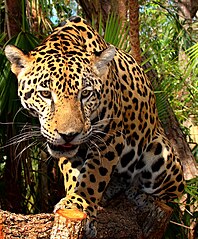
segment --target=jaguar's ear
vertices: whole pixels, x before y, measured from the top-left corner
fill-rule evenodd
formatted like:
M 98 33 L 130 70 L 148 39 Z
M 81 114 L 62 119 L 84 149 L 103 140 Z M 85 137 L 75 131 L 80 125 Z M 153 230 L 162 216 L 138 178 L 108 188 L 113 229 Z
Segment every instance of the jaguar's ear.
M 7 58 L 11 63 L 11 68 L 12 71 L 17 77 L 19 73 L 27 66 L 30 61 L 29 57 L 22 52 L 21 50 L 16 47 L 11 45 L 7 45 L 5 48 L 5 54 Z
M 115 47 L 113 46 L 111 46 L 109 47 L 102 52 L 98 58 L 97 56 L 95 63 L 93 67 L 96 74 L 100 76 L 102 76 L 106 71 L 108 67 L 107 64 L 114 58 L 116 51 Z

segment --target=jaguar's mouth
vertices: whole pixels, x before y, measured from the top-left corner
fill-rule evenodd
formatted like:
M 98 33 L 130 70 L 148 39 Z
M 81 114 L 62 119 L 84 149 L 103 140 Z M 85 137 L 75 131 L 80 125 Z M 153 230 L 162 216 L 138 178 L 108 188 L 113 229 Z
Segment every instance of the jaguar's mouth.
M 48 143 L 49 148 L 54 151 L 63 152 L 72 151 L 78 148 L 78 145 L 73 145 L 69 143 L 68 143 L 61 145 L 55 145 L 51 143 Z
M 51 155 L 56 158 L 64 157 L 68 157 L 69 158 L 74 157 L 77 153 L 79 149 L 79 145 L 75 145 L 68 143 L 61 145 L 57 145 L 50 143 L 48 143 L 48 150 Z

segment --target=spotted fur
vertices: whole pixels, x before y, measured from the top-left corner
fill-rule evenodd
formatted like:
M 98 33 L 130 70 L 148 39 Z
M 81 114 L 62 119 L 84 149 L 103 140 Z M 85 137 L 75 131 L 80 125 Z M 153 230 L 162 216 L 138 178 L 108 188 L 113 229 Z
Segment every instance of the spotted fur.
M 94 220 L 96 216 L 98 205 L 104 196 L 109 199 L 122 189 L 133 188 L 144 194 L 154 196 L 162 200 L 171 200 L 179 196 L 184 188 L 182 168 L 179 159 L 175 154 L 159 122 L 154 94 L 151 85 L 140 66 L 135 61 L 132 56 L 110 45 L 80 17 L 74 17 L 67 20 L 65 24 L 55 29 L 53 33 L 46 38 L 42 44 L 26 55 L 13 46 L 7 46 L 5 50 L 6 55 L 12 64 L 12 71 L 18 76 L 18 90 L 23 106 L 40 119 L 41 132 L 46 139 L 49 151 L 52 156 L 59 158 L 59 166 L 64 176 L 66 196 L 56 207 L 56 211 L 59 207 L 76 208 L 86 213 L 88 221 L 86 231 L 89 236 L 96 236 Z

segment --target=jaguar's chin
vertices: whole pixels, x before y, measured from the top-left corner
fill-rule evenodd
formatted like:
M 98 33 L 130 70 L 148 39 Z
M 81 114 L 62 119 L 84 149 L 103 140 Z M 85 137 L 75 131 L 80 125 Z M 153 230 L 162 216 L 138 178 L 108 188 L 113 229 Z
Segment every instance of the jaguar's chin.
M 56 158 L 65 157 L 70 157 L 70 158 L 75 156 L 77 154 L 79 147 L 79 145 L 73 145 L 68 143 L 68 144 L 59 145 L 55 145 L 51 143 L 48 143 L 48 150 L 51 155 Z

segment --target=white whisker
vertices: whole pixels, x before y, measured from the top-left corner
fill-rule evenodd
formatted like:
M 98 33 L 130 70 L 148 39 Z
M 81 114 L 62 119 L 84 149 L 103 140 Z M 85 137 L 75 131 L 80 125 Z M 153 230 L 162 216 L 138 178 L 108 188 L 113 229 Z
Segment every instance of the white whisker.
M 31 143 L 18 153 L 14 159 L 15 161 L 18 157 L 20 159 L 23 153 L 30 148 L 38 144 L 38 143 L 34 141 L 34 142 Z M 15 155 L 17 152 L 17 150 L 19 146 L 19 144 L 18 144 L 15 150 Z
M 15 121 L 15 119 L 19 112 L 20 112 L 25 108 L 22 107 L 21 106 L 15 114 L 13 118 L 13 121 Z
M 22 133 L 18 135 L 14 136 L 10 139 L 7 142 L 4 146 L 0 147 L 0 148 L 4 148 L 15 144 L 18 144 L 22 142 L 27 141 L 34 138 L 41 139 L 42 137 L 40 133 L 41 132 L 33 132 L 35 133 L 29 132 L 24 132 L 26 133 Z
M 92 140 L 89 140 L 89 141 L 97 151 L 99 156 L 100 159 L 101 153 L 100 152 L 101 150 L 99 146 Z

